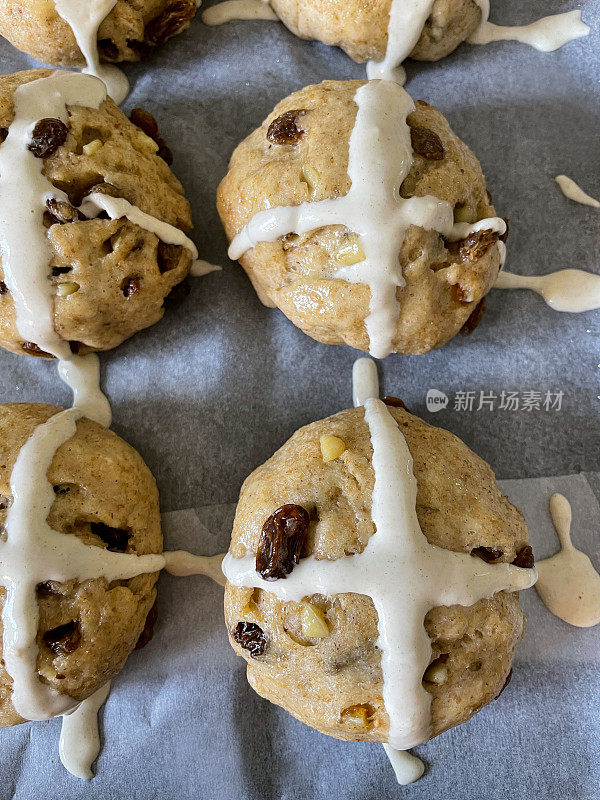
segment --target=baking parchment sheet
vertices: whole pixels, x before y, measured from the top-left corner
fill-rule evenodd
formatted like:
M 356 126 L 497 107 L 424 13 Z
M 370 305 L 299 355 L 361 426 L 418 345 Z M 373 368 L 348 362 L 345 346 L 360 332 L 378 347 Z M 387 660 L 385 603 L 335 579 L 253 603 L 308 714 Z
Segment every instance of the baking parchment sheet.
M 159 621 L 154 641 L 132 657 L 115 683 L 102 720 L 106 738 L 96 777 L 89 785 L 65 773 L 57 758 L 58 720 L 0 731 L 0 799 L 9 798 L 257 798 L 481 798 L 596 798 L 600 795 L 598 631 L 573 629 L 547 613 L 532 590 L 522 596 L 530 622 L 512 683 L 501 699 L 465 725 L 418 749 L 431 770 L 413 787 L 398 788 L 381 747 L 337 742 L 311 730 L 256 696 L 247 686 L 242 662 L 231 653 L 223 628 L 220 588 L 203 578 L 161 578 Z M 364 69 L 333 48 L 296 39 L 277 22 L 237 22 L 209 30 L 197 19 L 186 33 L 172 40 L 146 63 L 125 67 L 134 88 L 124 107 L 143 106 L 154 113 L 175 156 L 174 168 L 193 204 L 196 240 L 202 255 L 225 270 L 194 281 L 191 296 L 160 323 L 102 357 L 104 383 L 114 409 L 114 429 L 141 452 L 157 479 L 166 516 L 166 546 L 210 554 L 226 549 L 236 497 L 243 479 L 302 425 L 351 405 L 350 375 L 355 351 L 314 342 L 292 326 L 279 311 L 262 308 L 242 270 L 226 259 L 226 244 L 214 205 L 215 192 L 233 148 L 291 91 L 328 78 L 364 78 Z M 572 315 L 556 313 L 530 292 L 493 291 L 481 326 L 467 340 L 460 337 L 426 357 L 389 356 L 381 369 L 382 390 L 400 397 L 419 415 L 458 434 L 493 466 L 513 500 L 525 510 L 538 558 L 552 553 L 557 544 L 546 507 L 551 490 L 562 489 L 574 505 L 574 540 L 600 566 L 599 497 L 600 312 Z M 511 42 L 462 48 L 436 65 L 409 62 L 407 90 L 437 106 L 481 160 L 499 214 L 511 219 L 508 270 L 530 275 L 570 266 L 600 272 L 600 213 L 564 200 L 552 178 L 565 172 L 600 198 L 600 0 L 575 4 L 569 0 L 493 0 L 491 19 L 500 24 L 526 23 L 544 15 L 581 7 L 592 34 L 548 55 Z M 71 402 L 51 363 L 0 353 L 0 401 Z M 5 73 L 37 65 L 0 40 L 0 69 Z M 434 414 L 425 407 L 430 388 L 447 393 L 448 407 Z M 519 409 L 500 410 L 501 392 L 518 392 Z M 543 408 L 547 391 L 558 408 Z M 556 474 L 570 478 L 521 481 Z

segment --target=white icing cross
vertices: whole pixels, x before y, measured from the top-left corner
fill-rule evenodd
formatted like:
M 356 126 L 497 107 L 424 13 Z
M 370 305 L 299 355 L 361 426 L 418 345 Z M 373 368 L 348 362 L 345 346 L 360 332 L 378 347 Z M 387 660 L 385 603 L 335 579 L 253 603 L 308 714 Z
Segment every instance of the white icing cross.
M 518 591 L 532 586 L 537 576 L 535 569 L 524 569 L 508 564 L 487 564 L 477 557 L 440 548 L 429 543 L 421 530 L 416 513 L 417 484 L 413 472 L 413 461 L 403 435 L 384 403 L 373 396 L 363 401 L 365 420 L 368 425 L 373 449 L 372 464 L 375 477 L 371 514 L 375 530 L 362 553 L 334 560 L 319 560 L 312 556 L 302 559 L 286 579 L 266 582 L 257 572 L 254 553 L 238 559 L 229 554 L 224 558 L 223 571 L 231 585 L 263 589 L 283 601 L 299 601 L 315 592 L 329 596 L 350 592 L 370 596 L 377 611 L 383 682 L 383 697 L 390 722 L 389 742 L 394 749 L 405 750 L 428 739 L 431 731 L 431 695 L 422 687 L 422 680 L 431 658 L 431 643 L 424 626 L 425 615 L 435 606 L 472 605 L 501 591 Z M 356 390 L 359 397 L 365 390 Z
M 369 285 L 370 291 L 370 312 L 365 322 L 372 356 L 382 358 L 392 352 L 399 310 L 395 291 L 406 284 L 399 262 L 399 255 L 408 227 L 414 225 L 437 231 L 452 240 L 463 238 L 473 231 L 484 228 L 503 233 L 506 229 L 504 221 L 498 218 L 480 221 L 473 226 L 453 223 L 453 208 L 449 203 L 432 196 L 405 198 L 400 197 L 400 187 L 410 170 L 413 160 L 410 132 L 406 119 L 415 106 L 409 95 L 398 84 L 375 80 L 360 87 L 354 97 L 359 109 L 349 145 L 348 172 L 352 187 L 344 197 L 305 203 L 296 206 L 278 207 L 258 212 L 232 241 L 228 255 L 233 261 L 260 242 L 271 242 L 289 233 L 303 234 L 330 225 L 343 225 L 359 235 L 366 258 L 357 264 L 337 269 L 332 277 Z

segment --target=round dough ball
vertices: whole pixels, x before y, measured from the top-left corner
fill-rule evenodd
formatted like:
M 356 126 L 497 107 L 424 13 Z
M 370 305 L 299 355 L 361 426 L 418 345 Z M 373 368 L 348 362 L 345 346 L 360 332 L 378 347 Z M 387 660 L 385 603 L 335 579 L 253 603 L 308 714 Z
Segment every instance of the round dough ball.
M 298 91 L 279 103 L 263 124 L 236 148 L 218 192 L 218 210 L 230 241 L 257 212 L 270 208 L 344 196 L 349 191 L 348 146 L 358 110 L 354 97 L 362 81 L 329 81 Z M 264 304 L 279 308 L 296 325 L 313 338 L 328 344 L 347 344 L 367 352 L 370 346 L 364 320 L 369 314 L 370 291 L 367 285 L 330 277 L 341 266 L 335 255 L 355 234 L 342 225 L 326 226 L 302 236 L 291 234 L 272 242 L 262 242 L 239 258 Z M 451 245 L 437 232 L 410 225 L 398 258 L 407 284 L 397 290 L 399 314 L 391 352 L 420 354 L 443 345 L 463 328 L 473 313 L 472 328 L 483 310 L 481 301 L 494 283 L 501 265 L 496 235 L 486 230 Z M 480 164 L 469 148 L 452 132 L 446 119 L 433 107 L 419 100 L 408 118 L 415 153 L 412 166 L 400 189 L 401 197 L 433 195 L 452 204 L 456 221 L 471 223 L 496 215 L 490 201 Z M 299 136 L 293 144 L 276 144 L 267 135 L 271 124 L 289 111 Z
M 172 36 L 186 29 L 196 14 L 197 8 L 195 0 L 117 0 L 116 4 L 100 25 L 98 31 L 98 48 L 101 60 L 109 62 L 136 61 L 148 54 L 155 47 L 161 45 Z M 10 41 L 15 47 L 45 63 L 60 66 L 82 66 L 85 62 L 70 25 L 57 13 L 54 0 L 4 0 L 0 7 L 0 34 Z
M 377 615 L 371 597 L 350 593 L 327 597 L 316 594 L 304 599 L 317 606 L 327 623 L 329 634 L 320 639 L 303 635 L 300 603 L 279 601 L 272 593 L 258 589 L 238 588 L 227 584 L 225 596 L 225 617 L 233 649 L 247 660 L 248 681 L 258 693 L 325 734 L 348 740 L 387 741 L 389 721 L 383 702 Z M 362 552 L 375 530 L 370 516 L 374 478 L 370 437 L 362 408 L 347 410 L 300 429 L 262 466 L 253 472 L 243 485 L 235 519 L 230 550 L 234 558 L 257 552 L 262 526 L 278 507 L 290 503 L 304 507 L 310 518 L 308 539 L 301 556 L 335 559 Z M 453 551 L 480 554 L 486 561 L 511 562 L 531 556 L 526 525 L 520 512 L 500 493 L 490 467 L 453 434 L 429 425 L 399 407 L 389 407 L 413 455 L 418 490 L 416 511 L 423 533 L 431 544 Z M 523 635 L 525 619 L 516 594 L 503 592 L 470 606 L 435 607 L 427 614 L 424 625 L 432 641 L 432 665 L 445 667 L 446 681 L 424 680 L 423 685 L 432 696 L 432 736 L 465 721 L 500 693 L 509 676 L 514 652 Z M 232 635 L 241 621 L 258 625 L 267 639 L 265 652 L 245 650 Z M 342 439 L 347 449 L 336 459 L 324 464 L 319 437 L 332 434 Z
M 123 198 L 143 211 L 186 232 L 191 229 L 191 212 L 182 187 L 161 155 L 170 160 L 170 152 L 158 135 L 155 120 L 146 112 L 137 111 L 132 117 L 157 137 L 157 142 L 126 117 L 109 97 L 97 109 L 69 106 L 68 135 L 65 143 L 44 161 L 43 172 L 50 182 L 68 195 L 71 203 L 52 203 L 45 214 L 48 240 L 52 250 L 49 271 L 54 289 L 54 328 L 61 338 L 70 342 L 73 352 L 111 349 L 139 331 L 155 323 L 163 316 L 165 299 L 188 275 L 192 260 L 190 249 L 164 244 L 155 235 L 124 219 L 81 219 L 75 208 L 89 192 L 97 191 Z M 13 352 L 31 355 L 46 355 L 37 347 L 25 342 L 17 330 L 12 296 L 4 283 L 0 264 L 0 345 Z M 50 75 L 50 70 L 22 72 L 0 77 L 0 128 L 8 129 L 14 116 L 13 94 L 21 84 Z
M 138 453 L 114 433 L 83 417 L 78 422 L 76 435 L 58 448 L 47 474 L 57 494 L 47 521 L 55 531 L 76 536 L 87 544 L 120 552 L 142 554 L 163 552 L 158 493 L 154 479 Z M 80 700 L 85 699 L 118 673 L 138 641 L 155 600 L 157 574 L 148 574 L 109 584 L 104 578 L 79 582 L 73 580 L 66 583 L 46 582 L 38 585 L 37 594 L 39 613 L 37 669 L 41 680 L 59 692 Z M 44 404 L 0 404 L 0 531 L 4 531 L 7 509 L 11 504 L 10 474 L 21 449 L 36 428 L 62 409 Z M 11 700 L 12 680 L 0 660 L 0 726 L 8 726 L 24 721 L 13 708 Z M 5 590 L 0 586 L 0 605 L 4 604 Z M 2 625 L 0 617 L 0 650 Z
M 363 62 L 372 59 L 380 61 L 384 58 L 387 46 L 391 0 L 283 0 L 271 0 L 271 5 L 279 18 L 295 34 L 303 38 L 317 40 L 329 45 L 340 46 L 354 61 Z M 451 53 L 475 31 L 481 20 L 481 11 L 475 0 L 434 0 L 431 12 L 418 41 L 410 57 L 418 60 L 435 61 Z

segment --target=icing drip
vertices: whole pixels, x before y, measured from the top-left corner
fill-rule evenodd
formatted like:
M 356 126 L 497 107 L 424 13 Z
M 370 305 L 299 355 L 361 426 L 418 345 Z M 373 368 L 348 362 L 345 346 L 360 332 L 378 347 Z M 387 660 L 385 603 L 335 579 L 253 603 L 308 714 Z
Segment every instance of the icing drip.
M 488 21 L 490 6 L 489 0 L 475 0 L 481 11 L 481 24 L 468 40 L 471 44 L 483 44 L 500 40 L 515 40 L 532 46 L 539 50 L 548 51 L 555 50 L 572 40 L 588 34 L 590 29 L 581 21 L 581 12 L 577 11 L 546 17 L 526 26 L 497 26 Z M 434 5 L 434 0 L 392 0 L 388 26 L 388 40 L 384 59 L 380 62 L 370 61 L 367 65 L 367 74 L 370 79 L 379 78 L 404 83 L 406 76 L 404 69 L 400 66 L 404 60 L 408 58 L 416 45 Z
M 408 785 L 420 779 L 424 773 L 425 767 L 424 763 L 418 758 L 407 751 L 395 749 L 388 744 L 383 744 L 384 751 L 388 757 L 397 779 L 398 784 L 403 785 Z
M 590 627 L 600 623 L 600 576 L 593 566 L 588 556 L 573 546 L 570 534 L 572 515 L 570 502 L 562 494 L 554 494 L 550 500 L 550 512 L 562 548 L 555 556 L 537 563 L 539 577 L 535 587 L 540 597 L 551 613 L 573 626 L 582 627 Z
M 482 10 L 482 18 L 480 26 L 468 40 L 472 44 L 485 44 L 495 41 L 516 41 L 527 44 L 540 51 L 551 52 L 578 38 L 588 35 L 590 28 L 582 21 L 581 14 L 579 10 L 544 17 L 531 24 L 523 26 L 499 26 L 488 21 L 490 6 L 489 0 L 475 0 Z
M 539 294 L 553 310 L 564 312 L 579 313 L 600 308 L 600 275 L 576 269 L 566 269 L 540 276 L 521 276 L 504 271 L 500 272 L 494 286 L 500 289 L 529 289 Z
M 565 197 L 578 203 L 596 208 L 600 208 L 600 201 L 597 200 L 584 192 L 574 181 L 565 175 L 560 175 L 555 178 L 555 180 Z
M 128 79 L 121 70 L 112 65 L 101 64 L 98 49 L 98 30 L 101 24 L 116 4 L 118 0 L 71 0 L 54 0 L 57 13 L 68 23 L 72 30 L 79 48 L 86 62 L 83 72 L 100 78 L 105 84 L 111 97 L 118 104 L 124 101 L 129 91 Z
M 367 399 L 379 396 L 379 389 L 377 367 L 375 363 L 372 359 L 364 357 L 358 359 L 354 362 L 352 374 L 353 396 L 353 405 L 356 407 L 363 406 Z
M 277 16 L 269 4 L 269 0 L 227 0 L 205 10 L 202 15 L 202 21 L 209 26 L 217 26 L 233 20 L 278 20 Z
M 100 753 L 100 741 L 98 725 L 98 712 L 107 699 L 110 689 L 110 681 L 92 695 L 77 706 L 74 710 L 63 716 L 59 745 L 59 756 L 64 767 L 77 778 L 89 779 L 93 778 L 92 765 Z
M 190 275 L 193 277 L 201 277 L 216 271 L 222 271 L 222 266 L 215 265 L 203 260 L 197 259 L 192 264 L 190 271 Z
M 337 269 L 332 277 L 370 286 L 370 313 L 364 323 L 369 337 L 371 355 L 381 359 L 392 351 L 399 310 L 395 292 L 406 284 L 399 264 L 399 255 L 408 226 L 415 225 L 439 232 L 451 240 L 458 240 L 481 228 L 505 232 L 505 222 L 498 218 L 481 221 L 472 226 L 453 223 L 453 209 L 450 204 L 433 196 L 401 198 L 399 190 L 412 165 L 413 155 L 407 117 L 414 109 L 414 102 L 401 87 L 392 82 L 374 81 L 361 86 L 355 95 L 358 111 L 349 144 L 348 173 L 352 183 L 349 192 L 340 198 L 303 203 L 297 206 L 278 207 L 258 212 L 234 238 L 227 253 L 233 261 L 260 242 L 271 242 L 289 233 L 304 234 L 328 225 L 343 225 L 359 235 L 366 259 L 354 265 Z
M 369 429 L 373 449 L 372 464 L 375 476 L 371 514 L 375 530 L 362 553 L 334 560 L 319 560 L 312 556 L 302 559 L 286 580 L 266 581 L 257 573 L 254 553 L 238 559 L 227 553 L 223 562 L 223 572 L 232 585 L 263 589 L 283 601 L 299 601 L 315 592 L 329 596 L 350 592 L 371 596 L 377 611 L 383 680 L 383 697 L 390 722 L 389 742 L 393 749 L 404 750 L 425 741 L 431 734 L 430 704 L 432 696 L 422 687 L 422 678 L 431 658 L 431 644 L 424 626 L 425 615 L 435 606 L 471 605 L 500 591 L 518 591 L 532 586 L 536 577 L 535 569 L 523 569 L 507 564 L 488 564 L 468 554 L 445 550 L 430 544 L 421 531 L 416 512 L 417 487 L 412 468 L 412 459 L 405 440 L 392 415 L 380 400 L 371 397 L 364 400 L 364 417 Z
M 165 570 L 170 574 L 175 576 L 184 577 L 195 575 L 205 575 L 223 587 L 225 582 L 222 570 L 222 563 L 224 554 L 209 557 L 199 556 L 183 551 L 173 551 L 164 553 L 165 561 Z

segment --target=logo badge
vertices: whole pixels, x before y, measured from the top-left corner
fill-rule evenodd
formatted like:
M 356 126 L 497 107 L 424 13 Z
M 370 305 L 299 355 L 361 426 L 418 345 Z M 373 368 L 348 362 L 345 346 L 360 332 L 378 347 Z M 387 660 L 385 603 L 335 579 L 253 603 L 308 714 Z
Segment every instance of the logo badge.
M 428 411 L 434 413 L 439 411 L 447 407 L 449 400 L 448 396 L 444 393 L 436 389 L 428 389 L 426 397 L 426 406 Z

